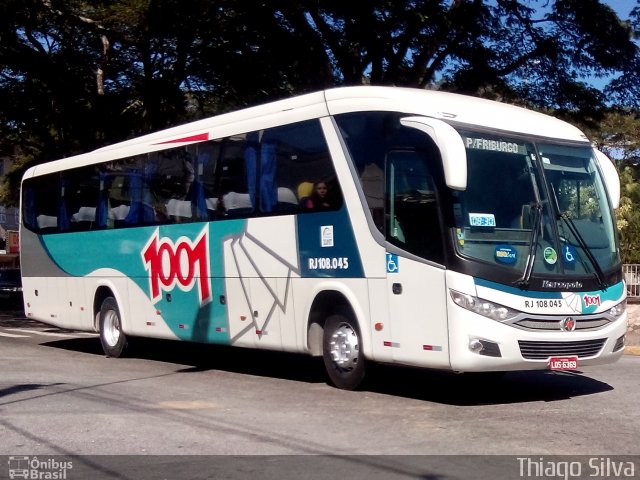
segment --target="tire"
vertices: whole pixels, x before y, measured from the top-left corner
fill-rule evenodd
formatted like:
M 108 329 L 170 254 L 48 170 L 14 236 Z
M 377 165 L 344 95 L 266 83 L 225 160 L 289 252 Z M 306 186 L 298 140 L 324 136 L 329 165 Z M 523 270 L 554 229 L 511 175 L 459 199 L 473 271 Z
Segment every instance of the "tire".
M 107 297 L 102 303 L 100 311 L 99 324 L 100 336 L 101 344 L 105 354 L 109 357 L 121 357 L 128 345 L 128 341 L 121 328 L 121 318 L 117 302 L 113 297 Z
M 336 314 L 327 318 L 324 328 L 323 341 L 323 359 L 329 382 L 337 388 L 348 390 L 355 390 L 362 384 L 366 371 L 366 361 L 362 352 L 361 336 L 355 322 L 344 315 Z

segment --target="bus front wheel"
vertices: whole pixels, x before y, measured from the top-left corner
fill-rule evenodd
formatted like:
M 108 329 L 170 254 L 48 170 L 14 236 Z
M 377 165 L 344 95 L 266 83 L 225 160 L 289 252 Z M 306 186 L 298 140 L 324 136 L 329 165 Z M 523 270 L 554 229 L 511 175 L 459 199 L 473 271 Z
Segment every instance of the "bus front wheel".
M 126 337 L 122 331 L 121 326 L 121 318 L 117 302 L 113 297 L 107 297 L 102 303 L 100 311 L 100 318 L 99 322 L 100 338 L 103 350 L 108 357 L 121 357 L 128 344 Z
M 325 323 L 323 338 L 323 359 L 330 383 L 339 388 L 347 390 L 354 390 L 359 387 L 364 379 L 366 370 L 365 359 L 362 351 L 361 338 L 357 326 L 353 320 L 341 314 L 336 314 L 328 317 Z

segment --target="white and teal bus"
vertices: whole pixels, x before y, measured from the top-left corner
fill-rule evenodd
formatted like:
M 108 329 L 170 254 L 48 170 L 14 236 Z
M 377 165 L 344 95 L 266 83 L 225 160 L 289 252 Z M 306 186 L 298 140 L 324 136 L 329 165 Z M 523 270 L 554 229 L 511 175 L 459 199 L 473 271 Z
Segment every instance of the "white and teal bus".
M 466 372 L 488 372 L 543 369 L 564 370 L 616 361 L 623 353 L 626 329 L 626 299 L 613 210 L 619 202 L 619 180 L 613 164 L 577 129 L 561 120 L 506 104 L 440 92 L 388 87 L 346 87 L 308 94 L 198 121 L 28 169 L 22 183 L 21 265 L 27 317 L 64 328 L 98 332 L 106 355 L 116 357 L 124 353 L 130 337 L 149 337 L 307 353 L 323 357 L 331 384 L 351 390 L 361 384 L 370 361 Z

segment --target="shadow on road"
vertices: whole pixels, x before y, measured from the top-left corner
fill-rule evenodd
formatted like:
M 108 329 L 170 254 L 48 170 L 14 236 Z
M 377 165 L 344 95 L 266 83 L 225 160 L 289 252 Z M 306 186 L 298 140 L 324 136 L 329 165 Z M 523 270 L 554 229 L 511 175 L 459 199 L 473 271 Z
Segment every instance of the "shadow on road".
M 613 386 L 583 375 L 579 372 L 530 371 L 480 374 L 458 374 L 447 372 L 388 366 L 381 366 L 370 380 L 369 390 L 381 393 L 453 405 L 465 406 L 518 403 L 544 401 L 556 401 L 613 390 Z
M 555 401 L 613 390 L 610 385 L 575 372 L 556 372 L 546 371 L 512 372 L 501 374 L 461 374 L 403 367 L 378 365 L 373 367 L 364 389 L 371 392 L 446 404 L 463 406 L 518 403 L 540 401 Z M 214 370 L 312 383 L 325 383 L 324 367 L 321 359 L 298 354 L 171 341 L 135 338 L 128 353 L 131 357 L 185 366 L 177 371 L 183 373 Z M 95 355 L 104 356 L 98 338 L 60 340 L 45 343 L 42 345 Z

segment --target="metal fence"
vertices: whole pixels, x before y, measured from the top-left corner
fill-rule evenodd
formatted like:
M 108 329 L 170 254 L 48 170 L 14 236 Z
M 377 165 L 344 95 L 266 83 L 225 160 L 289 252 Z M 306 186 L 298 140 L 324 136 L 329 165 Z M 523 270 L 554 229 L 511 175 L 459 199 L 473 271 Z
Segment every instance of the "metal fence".
M 623 270 L 624 276 L 627 288 L 627 296 L 630 298 L 640 298 L 640 264 L 623 264 Z

